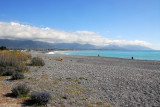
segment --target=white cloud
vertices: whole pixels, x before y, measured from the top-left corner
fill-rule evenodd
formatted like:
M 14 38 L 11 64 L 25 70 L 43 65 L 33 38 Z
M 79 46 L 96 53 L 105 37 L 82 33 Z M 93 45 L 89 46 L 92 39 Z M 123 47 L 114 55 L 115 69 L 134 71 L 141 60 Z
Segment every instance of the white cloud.
M 76 31 L 75 33 L 82 35 L 94 35 L 99 34 L 94 32 L 88 31 Z
M 0 39 L 25 39 L 37 41 L 42 41 L 52 43 L 79 43 L 86 44 L 86 43 L 100 46 L 109 45 L 120 45 L 118 46 L 125 45 L 132 45 L 149 46 L 150 48 L 151 44 L 150 43 L 143 41 L 135 40 L 131 41 L 123 40 L 112 40 L 102 36 L 95 32 L 88 31 L 84 31 L 68 32 L 56 30 L 47 27 L 45 28 L 41 28 L 29 25 L 17 23 L 18 22 L 0 22 Z

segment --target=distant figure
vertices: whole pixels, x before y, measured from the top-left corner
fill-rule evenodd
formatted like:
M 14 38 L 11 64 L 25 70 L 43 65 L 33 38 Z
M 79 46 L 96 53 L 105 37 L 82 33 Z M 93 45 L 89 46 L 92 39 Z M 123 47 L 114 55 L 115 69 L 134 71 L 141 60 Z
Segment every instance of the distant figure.
M 132 60 L 135 58 L 131 57 Z
M 99 57 L 99 54 L 98 55 Z

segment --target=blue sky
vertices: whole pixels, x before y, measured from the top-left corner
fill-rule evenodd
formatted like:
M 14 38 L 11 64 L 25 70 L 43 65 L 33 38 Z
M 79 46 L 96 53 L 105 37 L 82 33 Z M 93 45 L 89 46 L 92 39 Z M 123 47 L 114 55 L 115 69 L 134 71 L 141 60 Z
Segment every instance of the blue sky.
M 156 49 L 160 49 L 160 0 L 0 0 L 0 22 L 8 23 L 13 22 L 19 23 L 21 25 L 28 25 L 32 28 L 36 27 L 37 29 L 49 27 L 53 33 L 53 30 L 60 33 L 63 32 L 63 36 L 68 35 L 75 35 L 75 32 L 79 31 L 82 34 L 77 35 L 80 36 L 87 36 L 86 43 L 90 42 L 88 38 L 92 38 L 97 39 L 96 36 L 100 36 L 102 39 L 106 38 L 106 42 L 110 39 L 112 44 L 117 43 L 117 44 L 120 42 L 114 42 L 117 40 L 122 42 L 126 41 L 130 41 L 129 43 L 136 41 L 142 41 L 153 44 L 149 47 Z M 95 34 L 88 37 L 87 34 L 89 32 L 94 32 Z M 7 33 L 0 34 L 4 37 Z M 84 34 L 84 31 L 88 31 L 85 35 L 81 35 Z M 46 38 L 50 38 L 51 36 L 46 35 Z M 94 44 L 94 40 L 90 41 Z M 64 40 L 65 37 L 60 37 Z M 69 42 L 75 42 L 74 40 Z M 60 38 L 57 40 L 61 41 Z M 83 37 L 79 39 L 84 39 Z M 106 43 L 103 41 L 104 45 Z M 33 34 L 30 36 L 34 36 Z M 15 35 L 16 36 L 17 32 Z M 68 36 L 71 37 L 73 36 Z

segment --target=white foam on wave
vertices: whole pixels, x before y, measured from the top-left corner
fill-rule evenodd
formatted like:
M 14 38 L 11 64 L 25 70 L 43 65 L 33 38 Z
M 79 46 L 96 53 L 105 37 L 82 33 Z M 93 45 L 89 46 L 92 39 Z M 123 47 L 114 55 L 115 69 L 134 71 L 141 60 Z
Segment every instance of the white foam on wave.
M 46 54 L 56 54 L 53 52 L 49 52 Z
M 53 51 L 55 52 L 51 51 L 53 52 L 49 52 L 45 54 L 59 54 L 68 55 L 70 54 L 66 51 Z
M 55 54 L 59 54 L 68 55 L 70 54 L 66 51 L 55 51 Z

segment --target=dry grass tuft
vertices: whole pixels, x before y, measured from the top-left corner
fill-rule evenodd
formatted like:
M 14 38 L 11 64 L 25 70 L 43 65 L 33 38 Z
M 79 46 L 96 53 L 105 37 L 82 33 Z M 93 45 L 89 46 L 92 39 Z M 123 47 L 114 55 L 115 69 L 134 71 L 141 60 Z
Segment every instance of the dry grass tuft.
M 23 63 L 30 59 L 31 57 L 31 55 L 29 54 L 18 51 L 14 51 L 2 50 L 4 51 L 0 51 L 0 66 L 5 66 L 3 67 L 10 66 L 18 66 Z

